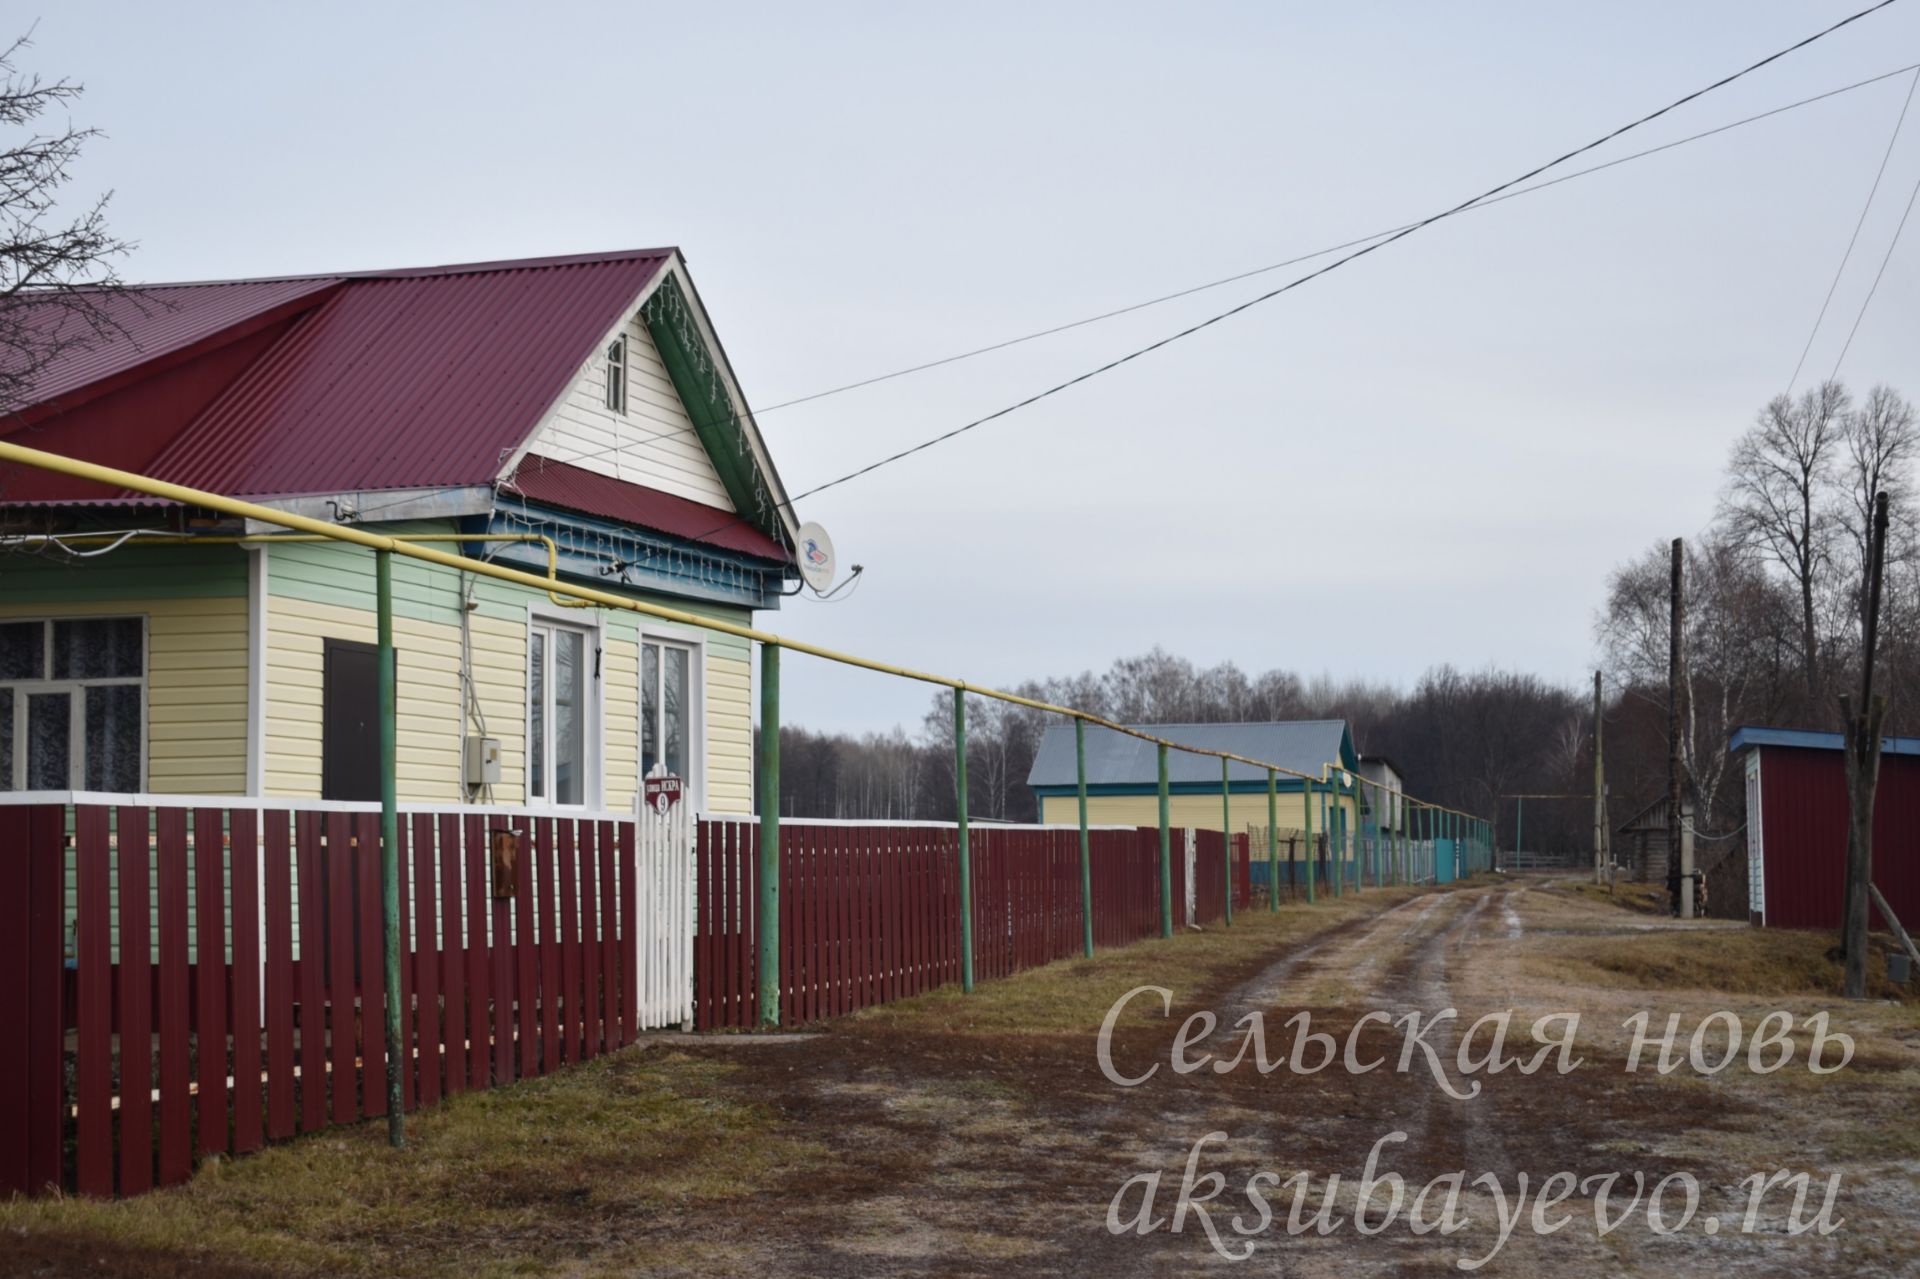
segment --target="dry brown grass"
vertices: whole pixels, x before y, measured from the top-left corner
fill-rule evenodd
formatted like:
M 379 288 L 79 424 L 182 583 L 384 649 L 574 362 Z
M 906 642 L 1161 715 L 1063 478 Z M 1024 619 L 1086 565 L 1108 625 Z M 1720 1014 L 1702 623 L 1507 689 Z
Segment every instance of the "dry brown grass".
M 1835 996 L 1842 989 L 1843 965 L 1827 956 L 1835 941 L 1831 933 L 1787 929 L 1713 928 L 1655 932 L 1632 936 L 1570 941 L 1557 949 L 1553 962 L 1582 965 L 1592 970 L 1590 980 L 1599 985 L 1653 989 L 1695 989 L 1754 996 Z M 1876 943 L 1868 964 L 1868 997 L 1914 1003 L 1920 996 L 1911 985 L 1896 988 L 1885 981 L 1884 948 Z
M 1283 944 L 1303 940 L 1431 889 L 1367 889 L 1359 894 L 1322 898 L 1315 904 L 1283 903 L 1276 912 L 1261 906 L 1238 912 L 1231 928 L 1216 923 L 1201 930 L 1184 930 L 1171 939 L 1155 939 L 1023 972 L 1007 980 L 980 984 L 970 997 L 954 985 L 913 999 L 865 1011 L 852 1020 L 877 1027 L 997 1035 L 1082 1033 L 1096 1029 L 1116 999 L 1142 984 L 1167 987 L 1178 1002 L 1267 956 Z M 1162 1016 L 1157 999 L 1141 998 L 1130 1005 L 1120 1025 L 1158 1021 Z

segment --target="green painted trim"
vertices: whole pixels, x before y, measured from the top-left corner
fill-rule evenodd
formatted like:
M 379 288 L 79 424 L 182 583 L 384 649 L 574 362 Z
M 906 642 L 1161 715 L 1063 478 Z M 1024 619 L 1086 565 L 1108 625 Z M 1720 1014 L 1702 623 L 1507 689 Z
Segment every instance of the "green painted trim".
M 91 603 L 190 598 L 246 598 L 248 591 L 245 551 L 236 545 L 210 547 L 127 546 L 95 558 L 74 561 L 24 554 L 0 557 L 0 595 L 13 604 L 56 607 L 63 603 Z
M 690 342 L 696 335 L 684 334 L 664 317 L 664 310 L 675 306 L 690 314 L 693 307 L 671 275 L 663 280 L 643 311 L 643 318 L 672 383 L 736 511 L 769 534 L 780 536 L 777 512 L 759 510 L 772 504 L 762 499 L 769 490 L 764 481 L 756 487 L 757 465 L 741 446 L 737 412 L 717 371 L 721 363 L 702 341 L 696 349 Z

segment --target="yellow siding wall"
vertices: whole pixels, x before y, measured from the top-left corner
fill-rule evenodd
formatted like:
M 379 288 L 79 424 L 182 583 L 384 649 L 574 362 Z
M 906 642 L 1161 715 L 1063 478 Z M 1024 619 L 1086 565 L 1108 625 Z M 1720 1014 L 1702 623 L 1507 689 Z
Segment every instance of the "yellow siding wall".
M 1158 796 L 1152 793 L 1144 795 L 1093 795 L 1088 798 L 1088 816 L 1090 825 L 1158 826 Z M 1172 827 L 1221 830 L 1222 815 L 1219 795 L 1176 794 L 1169 797 L 1169 820 Z M 1267 823 L 1267 802 L 1265 794 L 1236 793 L 1230 798 L 1234 833 L 1245 833 L 1250 826 L 1264 830 Z M 1078 801 L 1076 795 L 1043 797 L 1041 819 L 1048 825 L 1078 825 Z M 1304 818 L 1301 795 L 1281 793 L 1276 804 L 1279 828 L 1284 831 L 1302 826 Z M 1324 834 L 1319 795 L 1313 799 L 1312 822 L 1316 835 Z M 1350 831 L 1358 829 L 1351 799 L 1340 801 L 1346 812 Z
M 266 740 L 266 783 L 269 794 L 316 799 L 321 794 L 323 653 L 325 638 L 371 643 L 377 638 L 374 613 L 272 594 L 268 622 L 268 728 Z M 397 754 L 399 797 L 404 802 L 462 802 L 458 628 L 401 615 L 394 622 L 397 657 Z
M 376 616 L 361 604 L 362 581 L 336 569 L 332 556 L 303 546 L 297 565 L 288 549 L 275 548 L 270 573 L 267 788 L 270 794 L 316 798 L 320 794 L 323 637 L 372 643 Z M 396 573 L 395 637 L 399 680 L 399 781 L 401 802 L 467 803 L 461 777 L 464 736 L 480 729 L 462 723 L 459 671 L 460 635 L 456 573 L 406 580 Z M 527 603 L 545 596 L 485 581 L 477 588 L 475 610 L 467 614 L 474 686 L 486 733 L 502 743 L 502 777 L 491 798 L 501 804 L 525 803 Z M 751 812 L 752 788 L 750 667 L 743 642 L 706 634 L 704 698 L 708 811 Z M 582 626 L 602 622 L 602 744 L 605 806 L 618 812 L 632 808 L 638 784 L 639 634 L 644 622 L 631 615 L 584 610 L 566 620 Z M 689 633 L 675 626 L 662 637 L 685 641 Z M 749 621 L 744 610 L 716 610 L 716 614 Z M 244 673 L 244 633 L 239 660 Z
M 233 794 L 244 793 L 247 710 L 247 619 L 245 598 L 225 597 L 47 603 L 0 602 L 0 618 L 146 615 L 148 621 L 147 790 L 158 793 Z
M 708 808 L 715 813 L 751 813 L 753 804 L 751 661 L 722 653 L 709 646 L 705 684 L 707 696 L 709 777 L 708 782 Z

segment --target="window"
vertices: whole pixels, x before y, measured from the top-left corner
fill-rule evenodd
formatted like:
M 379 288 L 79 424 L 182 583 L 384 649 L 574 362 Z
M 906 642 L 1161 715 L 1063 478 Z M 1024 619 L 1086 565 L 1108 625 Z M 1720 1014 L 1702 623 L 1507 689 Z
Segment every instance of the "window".
M 693 674 L 692 649 L 686 646 L 648 638 L 642 644 L 641 697 L 641 775 L 648 775 L 655 764 L 663 764 L 668 773 L 691 781 Z
M 598 656 L 587 631 L 538 621 L 531 628 L 529 646 L 528 761 L 528 798 L 556 805 L 580 805 L 588 802 L 591 681 L 596 677 L 587 664 Z
M 143 617 L 41 620 L 0 623 L 0 790 L 40 789 L 138 792 L 144 781 L 145 626 Z
M 627 384 L 626 341 L 624 336 L 614 339 L 607 351 L 606 388 L 606 402 L 609 409 L 617 413 L 625 414 Z

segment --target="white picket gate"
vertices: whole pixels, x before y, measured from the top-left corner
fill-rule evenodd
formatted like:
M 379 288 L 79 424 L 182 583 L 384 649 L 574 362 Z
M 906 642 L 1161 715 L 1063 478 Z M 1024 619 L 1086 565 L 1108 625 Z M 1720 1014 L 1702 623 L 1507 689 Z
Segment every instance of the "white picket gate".
M 638 1024 L 641 1029 L 675 1027 L 691 1030 L 694 1004 L 693 970 L 695 830 L 697 822 L 685 797 L 663 809 L 646 803 L 644 786 L 637 800 L 636 901 L 636 967 L 638 987 Z M 656 764 L 648 775 L 651 780 L 668 776 L 664 765 Z

